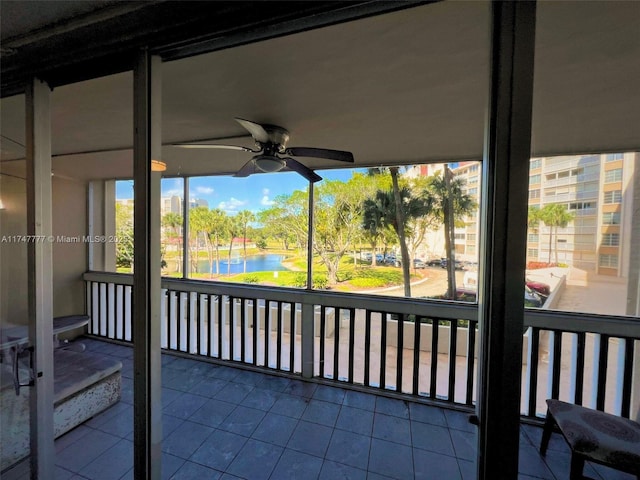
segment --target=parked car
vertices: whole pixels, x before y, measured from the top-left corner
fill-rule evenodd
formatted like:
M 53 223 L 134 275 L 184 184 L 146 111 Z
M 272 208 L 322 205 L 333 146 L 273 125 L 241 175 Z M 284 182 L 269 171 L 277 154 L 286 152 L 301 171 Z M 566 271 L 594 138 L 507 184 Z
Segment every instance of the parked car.
M 524 297 L 524 301 L 525 307 L 529 307 L 538 308 L 542 307 L 544 303 L 544 299 L 538 294 L 536 292 L 525 286 Z M 473 288 L 459 287 L 456 290 L 456 296 L 458 301 L 469 302 L 477 302 L 477 290 Z
M 455 262 L 455 269 L 458 270 L 465 270 L 465 265 L 462 263 L 464 262 L 456 261 Z M 443 268 L 447 268 L 447 266 L 448 262 L 446 258 L 444 259 L 442 259 L 440 266 Z
M 443 259 L 441 258 L 434 259 L 432 258 L 426 262 L 427 266 L 435 266 L 440 267 Z
M 539 308 L 543 306 L 544 302 L 543 298 L 536 292 L 527 286 L 525 284 L 525 290 L 524 297 L 525 307 Z
M 550 285 L 542 282 L 534 281 L 527 278 L 526 281 L 526 286 L 540 295 L 547 297 L 551 294 Z
M 423 260 L 419 259 L 414 259 L 413 262 L 413 267 L 416 269 L 421 269 L 426 268 L 427 265 L 426 264 Z

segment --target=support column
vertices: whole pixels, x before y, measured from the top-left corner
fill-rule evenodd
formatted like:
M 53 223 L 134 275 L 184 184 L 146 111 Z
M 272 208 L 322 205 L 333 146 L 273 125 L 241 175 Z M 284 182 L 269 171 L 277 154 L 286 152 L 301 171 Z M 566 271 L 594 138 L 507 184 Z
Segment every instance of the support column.
M 183 214 L 183 226 L 182 230 L 183 238 L 182 245 L 183 243 L 183 259 L 182 278 L 188 278 L 190 270 L 190 250 L 189 245 L 190 241 L 189 222 L 189 177 L 184 177 L 183 182 L 183 202 L 182 206 Z M 197 258 L 196 263 L 197 265 Z
M 151 56 L 145 49 L 138 56 L 134 72 L 134 269 L 133 304 L 134 382 L 134 478 L 157 480 L 161 479 L 161 371 L 160 326 L 160 173 L 151 171 L 151 159 L 160 159 L 161 147 L 161 99 L 160 58 Z
M 30 343 L 34 348 L 34 378 L 35 388 L 30 391 L 30 462 L 32 479 L 47 478 L 54 471 L 53 402 L 54 385 L 53 370 L 53 306 L 52 249 L 53 245 L 52 226 L 51 137 L 50 112 L 50 88 L 38 79 L 33 79 L 26 92 L 26 141 L 27 175 L 27 233 L 32 240 L 28 244 L 28 273 L 29 335 Z
M 492 23 L 491 76 L 488 118 L 485 127 L 485 146 L 483 170 L 481 259 L 479 277 L 479 311 L 481 336 L 478 402 L 479 429 L 478 442 L 478 479 L 516 479 L 518 472 L 523 321 L 524 315 L 523 297 L 525 270 L 529 162 L 530 158 L 534 47 L 536 2 L 492 2 Z
M 116 232 L 116 221 L 115 210 L 116 206 L 115 202 L 116 198 L 115 189 L 115 180 L 106 180 L 104 183 L 103 210 L 104 214 L 103 223 L 103 235 L 108 239 L 115 236 Z M 106 241 L 99 244 L 103 247 L 104 263 L 103 267 L 104 271 L 116 272 L 116 243 L 112 241 Z

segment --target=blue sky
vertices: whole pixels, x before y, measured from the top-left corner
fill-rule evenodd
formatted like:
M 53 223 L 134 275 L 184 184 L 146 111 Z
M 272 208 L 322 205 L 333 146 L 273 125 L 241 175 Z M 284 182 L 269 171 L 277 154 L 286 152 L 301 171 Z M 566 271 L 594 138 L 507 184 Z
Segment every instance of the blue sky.
M 242 210 L 248 210 L 256 212 L 269 207 L 277 195 L 289 194 L 296 190 L 303 190 L 307 188 L 308 182 L 295 172 L 280 172 L 272 174 L 256 174 L 243 178 L 239 178 L 227 176 L 215 177 L 190 177 L 190 199 L 203 199 L 207 201 L 210 208 L 219 208 L 231 215 Z M 183 180 L 179 178 L 168 178 L 162 180 L 162 197 L 174 195 L 183 196 Z M 349 169 L 317 171 L 325 179 L 346 181 L 351 177 L 353 170 Z M 116 199 L 133 198 L 133 181 L 117 181 L 116 186 Z

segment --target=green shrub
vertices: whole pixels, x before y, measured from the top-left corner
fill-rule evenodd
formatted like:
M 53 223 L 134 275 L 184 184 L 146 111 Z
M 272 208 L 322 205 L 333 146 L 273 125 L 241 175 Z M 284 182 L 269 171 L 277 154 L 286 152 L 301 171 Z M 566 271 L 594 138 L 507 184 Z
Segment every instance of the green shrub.
M 313 277 L 313 288 L 316 289 L 326 289 L 328 286 L 328 279 L 326 275 L 320 274 L 314 274 Z

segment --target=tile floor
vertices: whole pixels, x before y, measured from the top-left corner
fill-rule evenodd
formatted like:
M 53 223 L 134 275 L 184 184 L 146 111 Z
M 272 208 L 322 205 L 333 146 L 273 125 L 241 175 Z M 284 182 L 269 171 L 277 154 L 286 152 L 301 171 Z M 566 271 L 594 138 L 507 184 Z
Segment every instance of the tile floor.
M 162 389 L 163 418 L 162 479 L 276 480 L 403 479 L 471 480 L 475 478 L 476 429 L 463 413 L 379 396 L 170 356 L 163 354 Z M 122 399 L 119 403 L 56 440 L 56 480 L 77 479 L 133 479 L 132 349 L 93 340 L 84 340 L 89 350 L 120 358 L 123 363 Z M 520 479 L 568 480 L 569 452 L 559 435 L 552 439 L 546 458 L 540 457 L 537 451 L 541 434 L 541 428 L 523 425 L 520 437 Z M 599 466 L 587 465 L 584 473 L 595 480 L 625 480 L 633 477 Z

